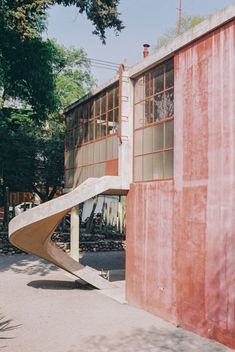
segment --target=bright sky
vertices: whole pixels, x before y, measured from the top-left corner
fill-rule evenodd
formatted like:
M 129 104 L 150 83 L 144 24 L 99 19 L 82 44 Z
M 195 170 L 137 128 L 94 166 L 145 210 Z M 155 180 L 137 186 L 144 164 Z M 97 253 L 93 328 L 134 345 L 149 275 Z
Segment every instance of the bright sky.
M 90 58 L 109 61 L 117 63 L 124 63 L 129 66 L 131 66 L 142 59 L 142 45 L 146 43 L 150 44 L 152 51 L 156 44 L 158 37 L 168 29 L 176 24 L 178 17 L 178 6 L 179 0 L 120 0 L 120 4 L 119 9 L 125 28 L 117 38 L 112 30 L 107 32 L 107 42 L 104 46 L 96 35 L 92 35 L 93 28 L 84 15 L 80 15 L 75 7 L 66 7 L 56 6 L 51 9 L 49 13 L 49 23 L 47 35 L 50 38 L 54 38 L 61 44 L 67 47 L 71 46 L 84 48 Z M 234 3 L 234 0 L 183 0 L 183 15 L 207 15 L 213 13 L 229 4 Z M 92 72 L 99 85 L 115 75 L 115 71 L 93 67 Z

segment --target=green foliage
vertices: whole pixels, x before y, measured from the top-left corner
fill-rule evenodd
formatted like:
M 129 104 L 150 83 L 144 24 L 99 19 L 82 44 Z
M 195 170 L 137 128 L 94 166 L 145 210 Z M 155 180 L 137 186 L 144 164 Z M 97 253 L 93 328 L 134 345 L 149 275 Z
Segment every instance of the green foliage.
M 0 112 L 0 176 L 3 175 L 3 181 L 4 187 L 8 186 L 10 191 L 35 191 L 40 197 L 44 201 L 51 199 L 60 186 L 63 180 L 64 168 L 64 123 L 63 116 L 57 113 L 48 114 L 45 121 L 40 123 L 35 123 L 33 116 L 35 112 L 28 110 L 16 110 L 3 108 Z M 58 101 L 58 106 L 62 108 L 70 103 L 76 98 L 87 93 L 94 83 L 90 73 L 90 64 L 85 53 L 82 49 L 67 49 L 51 41 L 51 44 L 54 51 L 54 64 L 53 68 L 55 83 L 55 95 Z
M 189 30 L 194 27 L 201 22 L 207 18 L 204 16 L 184 16 L 182 17 L 181 34 Z M 177 25 L 174 27 L 169 29 L 161 36 L 160 37 L 157 42 L 156 49 L 158 49 L 166 45 L 173 40 L 179 35 L 178 30 L 178 25 Z
M 107 28 L 113 28 L 117 34 L 119 32 L 124 28 L 122 22 L 119 18 L 119 13 L 117 8 L 120 0 L 33 0 L 1 0 L 0 5 L 0 17 L 4 18 L 5 25 L 12 30 L 19 33 L 22 38 L 33 38 L 38 37 L 38 34 L 46 27 L 45 18 L 47 9 L 56 4 L 60 4 L 64 6 L 76 6 L 79 10 L 80 13 L 86 13 L 88 19 L 91 21 L 95 28 L 93 33 L 99 36 L 104 43 L 105 41 L 105 32 Z
M 75 5 L 81 13 L 86 13 L 87 17 L 93 24 L 95 28 L 94 32 L 105 43 L 105 33 L 107 28 L 113 28 L 117 34 L 123 27 L 117 8 L 119 0 L 28 0 L 0 0 L 0 31 L 1 35 L 0 46 L 0 178 L 2 187 L 8 186 L 10 191 L 36 191 L 43 201 L 52 198 L 63 179 L 64 129 L 63 118 L 56 112 L 80 96 L 85 94 L 94 84 L 90 71 L 90 63 L 85 53 L 82 49 L 77 50 L 73 48 L 67 49 L 49 40 L 43 40 L 42 33 L 47 24 L 46 19 L 47 9 L 56 4 L 67 6 Z M 15 100 L 25 106 L 25 110 L 16 110 L 3 108 L 5 102 L 11 99 Z
M 0 113 L 0 174 L 3 179 L 3 187 L 8 186 L 10 191 L 34 191 L 38 193 L 43 201 L 50 199 L 61 185 L 63 179 L 64 133 L 64 126 L 62 117 L 58 115 L 50 119 L 40 127 L 36 128 L 35 124 L 32 119 L 31 112 L 22 110 L 2 109 Z
M 54 112 L 69 101 L 71 97 L 65 95 L 65 90 L 72 89 L 70 95 L 74 98 L 83 93 L 78 84 L 82 80 L 87 81 L 86 88 L 89 88 L 92 84 L 88 67 L 89 63 L 84 52 L 73 49 L 66 51 L 62 48 L 60 48 L 52 41 L 42 39 L 42 33 L 45 29 L 47 24 L 46 19 L 47 9 L 56 4 L 61 4 L 65 6 L 69 6 L 74 5 L 78 8 L 80 13 L 86 13 L 87 17 L 93 24 L 95 28 L 94 32 L 105 42 L 105 32 L 107 28 L 113 28 L 117 34 L 123 28 L 122 23 L 118 17 L 119 15 L 117 8 L 119 0 L 34 0 L 0 0 L 0 31 L 1 35 L 0 46 L 0 91 L 2 91 L 1 104 L 3 106 L 5 100 L 11 98 L 19 100 L 32 108 L 35 114 L 33 116 L 40 120 L 44 120 L 49 113 Z M 63 72 L 58 78 L 58 72 Z M 71 61 L 75 67 L 70 66 Z M 82 66 L 83 70 L 77 70 Z M 61 100 L 59 97 L 62 92 Z M 56 88 L 59 94 L 56 94 Z
M 57 54 L 57 50 L 53 42 L 48 40 L 46 41 L 36 38 L 33 40 L 27 40 L 21 41 L 17 33 L 11 32 L 3 35 L 3 40 L 0 44 L 0 52 L 1 84 L 4 94 L 4 100 L 11 98 L 17 99 L 27 105 L 31 106 L 38 119 L 43 120 L 48 113 L 56 110 L 58 102 L 55 94 L 56 84 L 56 79 L 55 70 L 59 70 L 62 64 L 61 59 Z
M 21 191 L 19 190 L 30 191 L 32 188 L 32 180 L 34 180 L 34 169 L 35 165 L 34 156 L 36 151 L 34 131 L 35 129 L 32 121 L 31 114 L 26 111 L 13 111 L 10 109 L 2 109 L 0 113 L 0 174 L 3 179 L 3 185 L 9 187 L 11 191 Z
M 90 62 L 86 54 L 83 49 L 76 49 L 72 47 L 67 49 L 62 46 L 57 45 L 57 49 L 63 59 L 64 63 L 60 69 L 56 76 L 56 90 L 60 108 L 63 108 L 79 97 L 80 97 L 87 93 L 94 86 L 95 82 L 91 75 Z

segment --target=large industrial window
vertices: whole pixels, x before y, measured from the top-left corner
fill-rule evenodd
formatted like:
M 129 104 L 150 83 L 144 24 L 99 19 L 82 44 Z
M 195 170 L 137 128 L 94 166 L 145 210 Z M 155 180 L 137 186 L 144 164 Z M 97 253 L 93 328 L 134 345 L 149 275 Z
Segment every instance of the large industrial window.
M 99 177 L 105 175 L 106 171 L 106 166 L 104 162 L 117 159 L 118 155 L 118 140 L 117 136 L 119 117 L 119 89 L 117 84 L 116 84 L 88 100 L 77 107 L 71 112 L 66 115 L 66 141 L 65 172 L 66 186 L 71 187 L 80 183 L 89 177 Z
M 173 59 L 172 59 L 152 69 L 139 77 L 135 83 L 134 121 L 134 181 L 147 181 L 165 179 L 169 179 L 173 177 L 173 146 L 174 124 L 174 72 Z

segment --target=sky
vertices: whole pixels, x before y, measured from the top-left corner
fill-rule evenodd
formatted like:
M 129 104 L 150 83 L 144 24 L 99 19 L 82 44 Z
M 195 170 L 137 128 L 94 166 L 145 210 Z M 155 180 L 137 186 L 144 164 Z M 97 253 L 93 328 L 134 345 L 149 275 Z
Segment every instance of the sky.
M 125 28 L 117 37 L 112 29 L 107 31 L 107 38 L 106 45 L 102 44 L 98 36 L 92 34 L 93 27 L 87 19 L 85 15 L 81 15 L 75 7 L 69 7 L 55 6 L 49 11 L 48 28 L 46 35 L 47 37 L 56 39 L 58 43 L 67 47 L 72 46 L 78 48 L 83 48 L 86 52 L 89 58 L 97 60 L 103 60 L 113 62 L 118 64 L 123 63 L 127 66 L 131 66 L 142 60 L 143 44 L 146 43 L 150 44 L 150 52 L 153 52 L 159 37 L 168 29 L 176 25 L 178 17 L 178 9 L 179 0 L 120 0 L 119 12 Z M 182 0 L 183 8 L 183 15 L 207 15 L 212 14 L 230 4 L 235 2 L 234 0 Z M 115 66 L 110 66 L 106 69 L 92 66 L 92 73 L 98 85 L 115 76 Z

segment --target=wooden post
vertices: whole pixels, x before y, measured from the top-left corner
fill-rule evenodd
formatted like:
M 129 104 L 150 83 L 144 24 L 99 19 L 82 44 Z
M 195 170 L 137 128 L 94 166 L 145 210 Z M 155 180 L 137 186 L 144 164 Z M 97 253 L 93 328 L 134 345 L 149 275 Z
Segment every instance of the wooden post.
M 70 255 L 74 260 L 79 261 L 79 227 L 80 223 L 79 218 L 79 204 L 71 209 L 71 213 L 70 230 Z

